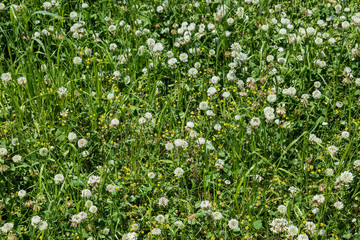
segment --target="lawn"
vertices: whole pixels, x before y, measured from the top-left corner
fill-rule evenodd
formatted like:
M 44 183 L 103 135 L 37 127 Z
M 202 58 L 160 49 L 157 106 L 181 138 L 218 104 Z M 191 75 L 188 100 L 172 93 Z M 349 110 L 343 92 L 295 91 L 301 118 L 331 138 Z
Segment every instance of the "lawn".
M 62 0 L 45 2 L 34 0 L 0 0 L 0 148 L 0 239 L 41 239 L 45 240 L 60 239 L 185 240 L 214 239 L 219 240 L 242 239 L 334 240 L 345 239 L 359 240 L 360 224 L 360 2 L 356 0 L 341 1 L 337 0 L 163 0 Z

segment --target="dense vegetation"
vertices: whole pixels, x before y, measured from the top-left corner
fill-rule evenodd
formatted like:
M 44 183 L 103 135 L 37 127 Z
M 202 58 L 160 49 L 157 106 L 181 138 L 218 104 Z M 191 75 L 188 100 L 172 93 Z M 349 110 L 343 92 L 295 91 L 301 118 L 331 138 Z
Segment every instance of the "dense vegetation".
M 55 0 L 49 2 L 4 0 L 0 5 L 0 190 L 0 239 L 223 239 L 359 239 L 360 189 L 359 177 L 360 165 L 360 80 L 359 61 L 360 1 L 313 0 L 299 1 L 250 0 L 148 1 L 132 1 L 99 0 L 95 1 Z

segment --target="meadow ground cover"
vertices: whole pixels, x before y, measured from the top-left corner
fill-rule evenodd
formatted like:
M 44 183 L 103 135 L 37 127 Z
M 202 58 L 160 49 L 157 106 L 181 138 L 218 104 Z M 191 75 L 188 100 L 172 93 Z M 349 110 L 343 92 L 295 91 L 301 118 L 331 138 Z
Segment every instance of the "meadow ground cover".
M 45 2 L 34 0 L 19 1 L 5 0 L 0 4 L 0 135 L 0 239 L 124 239 L 285 239 L 296 240 L 319 239 L 360 239 L 360 185 L 359 181 L 360 161 L 359 135 L 360 125 L 360 2 L 332 0 L 280 1 L 266 0 L 132 1 L 99 0 L 95 1 L 63 0 Z

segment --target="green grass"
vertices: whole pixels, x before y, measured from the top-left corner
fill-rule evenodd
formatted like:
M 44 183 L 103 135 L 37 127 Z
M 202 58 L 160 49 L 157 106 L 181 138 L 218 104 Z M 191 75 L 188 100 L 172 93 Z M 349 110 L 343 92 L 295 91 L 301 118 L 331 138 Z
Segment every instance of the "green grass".
M 328 1 L 236 1 L 125 1 L 103 0 L 88 2 L 88 8 L 82 8 L 83 1 L 60 1 L 57 9 L 54 1 L 49 9 L 39 1 L 5 1 L 0 8 L 0 121 L 0 239 L 122 239 L 359 239 L 360 161 L 359 123 L 360 103 L 359 41 L 360 5 L 355 0 L 332 3 Z M 198 69 L 195 77 L 188 73 L 192 68 Z M 173 67 L 168 64 L 173 57 L 178 61 Z M 178 167 L 184 171 L 182 175 L 174 174 Z M 201 107 L 203 100 L 208 104 L 207 110 Z M 180 57 L 183 52 L 188 55 L 187 61 Z M 276 94 L 276 101 L 267 96 Z M 80 139 L 86 139 L 86 144 L 81 145 Z M 79 56 L 82 63 L 75 64 Z M 85 189 L 91 193 L 87 199 Z

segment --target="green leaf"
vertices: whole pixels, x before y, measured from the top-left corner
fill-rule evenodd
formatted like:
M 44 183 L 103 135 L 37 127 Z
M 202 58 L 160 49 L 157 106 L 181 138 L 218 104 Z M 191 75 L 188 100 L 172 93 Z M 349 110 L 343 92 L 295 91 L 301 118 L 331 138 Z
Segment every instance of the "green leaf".
M 258 220 L 253 223 L 254 228 L 258 230 L 259 229 L 262 227 L 262 223 L 261 220 Z
M 38 14 L 46 15 L 54 17 L 58 19 L 62 19 L 64 18 L 60 16 L 46 11 L 37 11 L 31 14 L 32 16 Z
M 42 41 L 33 37 L 30 39 L 32 39 L 38 43 L 39 43 L 39 44 L 43 50 L 45 54 L 46 52 L 46 50 L 44 45 Z
M 213 145 L 212 146 L 211 141 L 206 141 L 206 149 L 209 150 L 214 150 L 215 149 Z
M 130 202 L 134 202 L 136 199 L 136 197 L 132 195 L 133 196 L 130 196 L 128 201 Z

